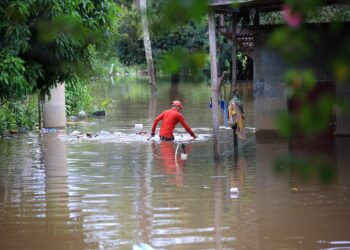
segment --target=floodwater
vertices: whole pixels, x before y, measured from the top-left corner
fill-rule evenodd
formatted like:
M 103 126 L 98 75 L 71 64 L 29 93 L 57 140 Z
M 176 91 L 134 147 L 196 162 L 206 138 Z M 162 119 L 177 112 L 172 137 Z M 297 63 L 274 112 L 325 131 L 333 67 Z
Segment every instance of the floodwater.
M 70 125 L 63 131 L 30 134 L 0 139 L 0 249 L 134 249 L 138 249 L 135 244 L 144 243 L 155 249 L 350 249 L 350 139 L 338 138 L 330 150 L 325 153 L 333 162 L 331 179 L 325 183 L 316 170 L 305 172 L 296 170 L 276 171 L 273 164 L 279 156 L 288 155 L 292 148 L 286 143 L 266 140 L 262 143 L 255 143 L 252 90 L 249 84 L 240 86 L 240 94 L 246 112 L 247 140 L 238 142 L 238 151 L 233 151 L 232 130 L 221 126 L 220 131 L 220 160 L 214 160 L 211 112 L 208 103 L 210 88 L 206 83 L 184 83 L 171 87 L 166 83 L 160 83 L 158 99 L 150 102 L 148 84 L 137 80 L 121 80 L 110 83 L 93 85 L 98 100 L 110 99 L 112 104 L 104 118 L 89 118 L 86 122 Z M 200 137 L 193 142 L 179 124 L 175 132 L 176 142 L 160 142 L 157 137 L 148 141 L 148 135 L 136 135 L 135 124 L 143 124 L 143 131 L 149 132 L 154 116 L 167 108 L 173 99 L 183 100 L 185 119 Z M 71 133 L 77 131 L 94 134 L 92 138 L 78 137 Z

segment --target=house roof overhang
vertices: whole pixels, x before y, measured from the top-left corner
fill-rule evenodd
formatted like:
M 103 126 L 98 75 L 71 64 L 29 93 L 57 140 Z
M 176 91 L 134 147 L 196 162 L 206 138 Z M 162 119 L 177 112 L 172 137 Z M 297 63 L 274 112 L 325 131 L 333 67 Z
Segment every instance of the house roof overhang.
M 277 11 L 281 10 L 281 6 L 286 2 L 282 0 L 209 0 L 209 6 L 214 9 L 215 12 L 231 13 L 240 12 L 244 12 L 252 10 L 256 10 L 259 12 L 268 12 Z M 349 4 L 348 0 L 325 0 L 324 5 L 341 4 L 345 4 L 343 3 Z

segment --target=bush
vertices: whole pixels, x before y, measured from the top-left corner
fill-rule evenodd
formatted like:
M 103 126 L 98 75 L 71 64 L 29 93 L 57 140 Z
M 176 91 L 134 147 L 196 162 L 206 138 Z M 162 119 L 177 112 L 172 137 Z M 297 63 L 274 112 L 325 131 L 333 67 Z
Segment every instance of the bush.
M 84 111 L 87 113 L 92 112 L 93 108 L 93 99 L 89 91 L 87 84 L 82 80 L 76 79 L 76 81 L 67 81 L 65 85 L 66 89 L 65 88 L 66 108 L 66 113 L 68 116 L 77 115 L 80 111 Z
M 0 135 L 10 131 L 17 132 L 24 132 L 32 130 L 38 122 L 37 97 L 33 96 L 25 100 L 7 101 L 0 104 Z

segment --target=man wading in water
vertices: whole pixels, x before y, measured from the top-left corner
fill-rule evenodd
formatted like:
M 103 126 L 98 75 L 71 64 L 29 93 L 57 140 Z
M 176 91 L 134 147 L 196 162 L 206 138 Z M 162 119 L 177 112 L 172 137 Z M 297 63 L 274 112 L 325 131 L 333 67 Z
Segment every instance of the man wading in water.
M 155 118 L 152 128 L 151 137 L 155 136 L 155 131 L 158 123 L 161 119 L 163 121 L 162 122 L 159 134 L 161 140 L 166 141 L 170 141 L 174 140 L 174 137 L 173 132 L 175 128 L 176 125 L 180 122 L 181 124 L 185 129 L 194 139 L 197 137 L 192 130 L 185 121 L 183 116 L 180 112 L 183 108 L 183 107 L 180 101 L 176 100 L 172 102 L 172 108 L 168 110 L 163 111 L 162 113 Z

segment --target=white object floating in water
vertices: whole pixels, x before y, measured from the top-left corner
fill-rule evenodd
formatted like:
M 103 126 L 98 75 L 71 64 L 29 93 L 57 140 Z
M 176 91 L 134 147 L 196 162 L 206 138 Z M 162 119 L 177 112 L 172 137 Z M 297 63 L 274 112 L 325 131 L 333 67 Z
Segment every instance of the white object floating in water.
M 239 191 L 238 187 L 231 187 L 230 190 L 230 198 L 237 199 L 235 198 L 239 198 Z
M 127 134 L 120 132 L 114 132 L 113 135 L 117 137 L 125 136 L 129 136 Z
M 96 134 L 100 137 L 108 137 L 112 136 L 111 133 L 110 133 L 106 131 L 102 131 L 104 130 L 101 131 Z
M 239 192 L 239 189 L 236 187 L 231 187 L 230 190 L 231 194 L 233 192 Z
M 135 129 L 143 129 L 143 124 L 135 124 Z
M 256 131 L 256 128 L 252 127 L 245 127 L 246 130 L 250 130 L 254 132 Z
M 145 243 L 141 243 L 137 244 L 134 244 L 133 246 L 133 250 L 154 250 L 154 248 L 149 245 Z
M 79 118 L 86 118 L 87 116 L 86 112 L 82 110 L 82 111 L 79 112 L 78 115 Z
M 234 193 L 230 195 L 230 196 L 231 199 L 235 199 L 239 198 L 239 194 L 238 193 L 236 194 Z
M 73 136 L 81 135 L 83 133 L 79 132 L 81 131 L 75 130 L 70 134 Z

